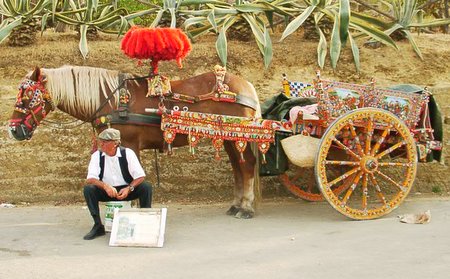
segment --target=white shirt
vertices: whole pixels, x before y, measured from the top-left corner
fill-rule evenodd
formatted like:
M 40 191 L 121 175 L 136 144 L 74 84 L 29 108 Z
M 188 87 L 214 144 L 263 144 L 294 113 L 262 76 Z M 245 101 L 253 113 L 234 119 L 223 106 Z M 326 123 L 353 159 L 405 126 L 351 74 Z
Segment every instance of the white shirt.
M 122 157 L 120 152 L 120 148 L 117 148 L 115 155 L 111 157 L 102 152 L 102 156 L 105 156 L 105 161 L 103 177 L 102 181 L 110 185 L 115 187 L 119 186 L 128 185 L 128 184 L 124 179 L 120 168 L 119 157 Z M 125 148 L 126 156 L 128 164 L 128 169 L 131 176 L 135 179 L 145 176 L 145 173 L 134 151 L 128 148 Z M 93 178 L 95 179 L 99 179 L 100 171 L 100 158 L 99 153 L 101 152 L 97 150 L 97 151 L 92 154 L 91 157 L 88 169 L 87 179 Z

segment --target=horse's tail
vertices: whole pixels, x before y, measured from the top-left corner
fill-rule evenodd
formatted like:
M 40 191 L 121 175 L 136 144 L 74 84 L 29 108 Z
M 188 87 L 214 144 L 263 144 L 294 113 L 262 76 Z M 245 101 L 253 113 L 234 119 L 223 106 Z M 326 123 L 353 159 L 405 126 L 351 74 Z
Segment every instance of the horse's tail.
M 259 204 L 262 200 L 262 194 L 260 182 L 260 176 L 259 172 L 260 162 L 258 147 L 256 142 L 252 142 L 250 143 L 251 149 L 255 157 L 254 175 L 253 184 L 253 189 L 255 198 L 254 203 L 255 207 L 258 207 Z
M 253 98 L 256 103 L 256 110 L 254 116 L 254 117 L 258 118 L 262 118 L 262 115 L 260 103 L 258 95 L 254 86 L 251 82 L 247 81 L 250 86 L 252 90 Z
M 255 162 L 254 172 L 253 187 L 254 194 L 255 200 L 254 198 L 254 203 L 255 209 L 259 204 L 262 200 L 262 192 L 260 182 L 260 176 L 259 172 L 260 164 L 260 160 L 258 146 L 256 142 L 252 142 L 250 143 L 251 149 L 256 159 Z M 261 108 L 258 95 L 254 86 L 251 82 L 248 82 L 252 90 L 254 100 L 255 100 L 257 105 L 256 110 L 254 116 L 256 118 L 262 118 Z

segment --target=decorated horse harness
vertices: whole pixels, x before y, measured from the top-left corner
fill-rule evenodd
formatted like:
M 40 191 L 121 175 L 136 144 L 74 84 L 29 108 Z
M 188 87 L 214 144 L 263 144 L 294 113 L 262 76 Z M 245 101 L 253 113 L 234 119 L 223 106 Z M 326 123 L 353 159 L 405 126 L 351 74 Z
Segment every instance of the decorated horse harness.
M 213 91 L 199 96 L 192 96 L 172 92 L 169 79 L 161 74 L 147 76 L 148 88 L 146 98 L 159 98 L 158 107 L 145 110 L 151 114 L 149 115 L 130 113 L 128 107 L 131 95 L 126 86 L 126 80 L 119 76 L 120 85 L 119 90 L 119 101 L 118 108 L 110 114 L 97 117 L 93 122 L 94 129 L 107 125 L 116 124 L 161 125 L 167 145 L 168 153 L 172 152 L 171 145 L 177 134 L 187 134 L 191 153 L 195 154 L 195 147 L 200 139 L 206 137 L 211 139 L 216 152 L 216 159 L 219 159 L 219 152 L 222 148 L 224 140 L 235 141 L 235 146 L 241 154 L 241 161 L 243 161 L 243 153 L 247 146 L 247 142 L 258 142 L 258 148 L 264 156 L 274 139 L 274 125 L 280 129 L 280 124 L 274 121 L 222 115 L 209 114 L 197 112 L 190 112 L 187 105 L 182 107 L 176 106 L 167 107 L 166 104 L 170 102 L 178 102 L 191 104 L 209 100 L 219 102 L 234 103 L 246 106 L 256 111 L 258 105 L 256 101 L 229 91 L 229 86 L 224 83 L 226 71 L 224 67 L 217 65 L 214 68 L 216 83 Z
M 117 110 L 107 115 L 102 115 L 97 117 L 92 121 L 93 125 L 97 128 L 104 125 L 119 124 L 156 125 L 161 123 L 160 118 L 144 115 L 129 113 L 129 103 L 131 98 L 131 94 L 127 88 L 127 80 L 146 79 L 148 84 L 148 88 L 146 97 L 153 98 L 159 98 L 158 109 L 163 110 L 167 108 L 166 103 L 171 102 L 179 102 L 188 104 L 192 104 L 209 100 L 220 102 L 234 103 L 246 106 L 256 111 L 258 106 L 257 101 L 230 91 L 228 85 L 224 83 L 226 70 L 223 66 L 216 65 L 214 68 L 216 83 L 213 91 L 199 96 L 194 96 L 172 92 L 169 78 L 159 74 L 152 74 L 146 77 L 128 78 L 123 74 L 119 74 L 119 101 Z M 181 107 L 175 106 L 169 109 L 177 111 L 179 110 L 188 111 L 188 105 Z
M 19 92 L 16 99 L 15 109 L 14 110 L 25 115 L 24 118 L 11 119 L 11 126 L 17 129 L 23 125 L 25 125 L 29 130 L 33 130 L 41 123 L 36 116 L 40 113 L 42 116 L 41 121 L 46 117 L 48 112 L 53 111 L 55 107 L 54 103 L 49 93 L 45 87 L 45 83 L 46 81 L 45 76 L 41 76 L 37 82 L 27 78 L 23 80 L 19 86 Z M 50 111 L 45 111 L 45 105 L 47 102 L 50 106 Z M 29 101 L 27 106 L 24 101 Z

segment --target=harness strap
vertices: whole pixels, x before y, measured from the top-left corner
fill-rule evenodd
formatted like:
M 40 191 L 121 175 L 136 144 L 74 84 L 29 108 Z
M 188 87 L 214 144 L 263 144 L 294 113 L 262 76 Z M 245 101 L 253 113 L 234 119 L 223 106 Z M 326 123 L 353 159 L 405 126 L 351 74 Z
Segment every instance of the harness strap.
M 119 111 L 115 111 L 110 114 L 101 116 L 96 118 L 91 124 L 96 128 L 113 124 L 128 124 L 143 125 L 156 126 L 160 126 L 161 122 L 161 117 L 158 115 L 147 115 L 131 113 L 128 113 L 126 118 L 121 117 Z
M 127 83 L 125 80 L 127 75 L 123 73 L 119 73 L 118 77 L 119 83 L 119 103 L 118 105 L 119 117 L 123 118 L 127 118 L 128 117 L 129 107 L 129 103 L 131 96 L 127 88 Z
M 221 99 L 219 95 L 218 99 L 215 92 L 211 92 L 209 93 L 197 96 L 193 96 L 176 93 L 174 93 L 171 95 L 164 98 L 168 98 L 177 101 L 191 103 L 195 103 L 208 100 L 211 100 L 223 102 L 230 102 L 235 103 L 246 106 L 256 111 L 258 106 L 256 105 L 258 105 L 257 101 L 245 96 L 239 95 L 236 94 L 235 99 L 229 101 L 225 98 Z
M 128 169 L 128 162 L 126 156 L 126 150 L 123 146 L 119 146 L 121 155 L 121 157 L 119 157 L 119 162 L 122 175 L 124 179 L 128 184 L 132 182 L 134 180 L 133 179 Z M 104 173 L 105 157 L 101 155 L 104 153 L 100 151 L 99 153 L 100 159 L 100 164 L 99 162 L 100 167 L 100 171 L 99 178 L 101 181 L 103 178 Z
M 32 127 L 32 126 L 29 122 L 30 119 L 33 119 L 35 123 L 36 127 L 37 126 L 41 123 L 37 120 L 36 115 L 41 109 L 44 112 L 45 111 L 42 106 L 40 106 L 34 109 L 30 109 L 29 111 L 29 114 L 25 117 L 23 122 L 30 130 Z M 45 117 L 45 114 L 43 113 L 43 117 Z
M 244 96 L 238 95 L 236 97 L 236 103 L 249 107 L 256 111 L 258 107 L 258 102 L 255 100 Z

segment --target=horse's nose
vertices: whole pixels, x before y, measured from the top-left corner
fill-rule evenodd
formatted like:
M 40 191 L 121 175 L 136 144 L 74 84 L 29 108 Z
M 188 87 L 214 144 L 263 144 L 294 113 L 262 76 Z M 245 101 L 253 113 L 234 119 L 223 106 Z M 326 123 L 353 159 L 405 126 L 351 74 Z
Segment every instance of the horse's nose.
M 26 125 L 21 124 L 19 125 L 9 125 L 8 130 L 7 128 L 10 138 L 14 138 L 16 140 L 21 141 L 32 138 L 31 137 L 31 134 L 25 126 Z

